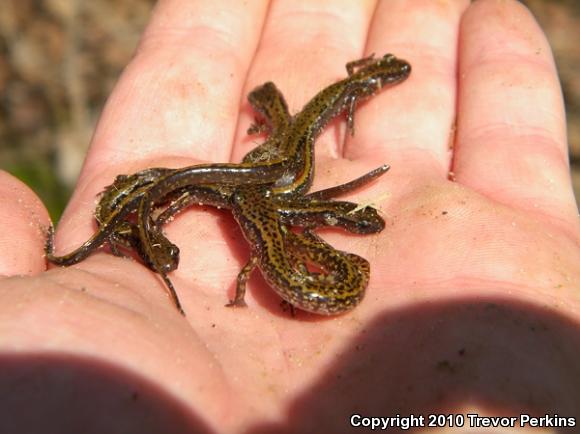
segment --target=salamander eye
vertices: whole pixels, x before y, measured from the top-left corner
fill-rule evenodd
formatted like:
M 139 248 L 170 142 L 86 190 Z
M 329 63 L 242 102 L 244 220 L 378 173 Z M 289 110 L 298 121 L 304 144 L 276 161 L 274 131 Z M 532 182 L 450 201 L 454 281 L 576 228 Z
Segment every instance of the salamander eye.
M 180 251 L 178 247 L 176 245 L 172 244 L 169 250 L 169 253 L 170 257 L 171 257 L 178 260 Z
M 164 273 L 168 273 L 174 271 L 176 268 L 177 270 L 178 264 L 175 262 L 171 261 L 161 265 L 161 268 Z
M 160 265 L 163 272 L 168 273 L 177 269 L 179 262 L 179 249 L 176 245 L 170 244 L 165 251 L 166 255 L 162 255 L 162 260 Z
M 357 224 L 357 229 L 364 233 L 367 230 L 371 227 L 371 224 L 366 220 L 359 220 Z

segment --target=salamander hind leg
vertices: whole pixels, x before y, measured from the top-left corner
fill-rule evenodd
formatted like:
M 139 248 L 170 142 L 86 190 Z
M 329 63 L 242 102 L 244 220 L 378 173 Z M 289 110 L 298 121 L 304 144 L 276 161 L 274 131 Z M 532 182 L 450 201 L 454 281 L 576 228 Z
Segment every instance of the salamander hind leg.
M 250 277 L 252 272 L 257 265 L 258 261 L 258 257 L 252 254 L 252 255 L 248 262 L 244 266 L 239 273 L 237 278 L 236 291 L 235 295 L 233 300 L 226 304 L 227 307 L 246 307 L 247 305 L 244 299 L 245 297 L 247 281 L 248 281 Z

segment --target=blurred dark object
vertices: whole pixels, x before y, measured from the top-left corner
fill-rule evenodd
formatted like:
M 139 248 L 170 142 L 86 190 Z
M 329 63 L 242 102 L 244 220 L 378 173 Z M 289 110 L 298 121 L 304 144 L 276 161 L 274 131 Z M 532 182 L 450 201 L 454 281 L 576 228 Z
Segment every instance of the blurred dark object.
M 22 179 L 35 190 L 46 204 L 53 218 L 58 219 L 76 179 L 97 118 L 121 71 L 130 59 L 149 16 L 154 0 L 1 0 L 0 15 L 0 168 L 5 169 Z M 554 50 L 564 89 L 567 106 L 569 136 L 575 188 L 579 199 L 580 187 L 580 75 L 574 73 L 580 69 L 580 48 L 577 43 L 580 39 L 580 3 L 576 0 L 526 0 L 528 5 L 546 32 Z

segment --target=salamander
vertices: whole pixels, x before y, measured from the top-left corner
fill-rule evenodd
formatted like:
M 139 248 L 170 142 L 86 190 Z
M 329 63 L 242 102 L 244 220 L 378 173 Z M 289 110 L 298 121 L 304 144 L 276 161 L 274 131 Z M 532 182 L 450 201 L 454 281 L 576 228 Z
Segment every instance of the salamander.
M 134 247 L 147 265 L 161 275 L 176 306 L 182 311 L 176 293 L 166 273 L 177 267 L 179 249 L 163 236 L 152 216 L 152 209 L 166 203 L 172 198 L 181 198 L 165 215 L 173 214 L 192 203 L 202 203 L 231 209 L 243 228 L 246 217 L 262 214 L 269 222 L 264 228 L 276 228 L 276 237 L 282 237 L 288 246 L 292 246 L 289 261 L 295 263 L 297 257 L 316 258 L 323 269 L 333 269 L 331 258 L 353 267 L 365 268 L 361 258 L 335 251 L 321 240 L 314 240 L 313 235 L 299 235 L 288 232 L 286 224 L 301 225 L 310 228 L 322 225 L 336 225 L 360 233 L 376 232 L 385 226 L 376 223 L 382 220 L 371 207 L 354 212 L 356 203 L 323 201 L 361 185 L 386 170 L 384 166 L 352 182 L 309 195 L 305 195 L 311 185 L 314 172 L 313 144 L 316 138 L 331 119 L 346 110 L 349 130 L 354 133 L 354 112 L 357 102 L 374 94 L 386 84 L 400 82 L 410 74 L 410 64 L 389 54 L 379 59 L 369 57 L 347 64 L 348 77 L 320 91 L 294 118 L 290 116 L 284 99 L 273 83 L 269 82 L 255 89 L 249 96 L 250 103 L 265 119 L 265 125 L 254 125 L 249 132 L 266 129 L 270 134 L 266 142 L 248 153 L 241 163 L 196 165 L 180 169 L 150 168 L 129 176 L 121 175 L 103 194 L 96 211 L 99 231 L 79 248 L 65 256 L 53 256 L 51 239 L 47 245 L 48 260 L 61 265 L 70 265 L 84 259 L 93 250 L 108 240 L 115 251 L 117 244 Z M 267 237 L 257 233 L 246 238 L 252 243 L 252 252 Z M 263 260 L 253 259 L 265 274 L 272 256 L 266 255 Z M 256 203 L 268 203 L 261 211 L 247 204 L 249 195 L 256 198 Z M 131 223 L 128 217 L 137 211 L 137 223 Z M 341 309 L 319 309 L 321 313 L 333 313 Z M 248 273 L 248 265 L 240 274 Z M 284 288 L 276 287 L 277 292 L 283 292 Z M 358 280 L 368 282 L 368 277 Z

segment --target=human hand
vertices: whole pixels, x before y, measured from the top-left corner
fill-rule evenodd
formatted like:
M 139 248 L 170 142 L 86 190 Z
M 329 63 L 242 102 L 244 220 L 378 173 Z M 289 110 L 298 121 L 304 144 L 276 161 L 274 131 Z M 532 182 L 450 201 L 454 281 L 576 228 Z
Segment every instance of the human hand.
M 165 0 L 158 5 L 135 57 L 121 78 L 102 115 L 75 193 L 58 228 L 57 253 L 67 253 L 93 234 L 95 195 L 117 175 L 153 166 L 179 167 L 200 162 L 237 161 L 256 144 L 244 134 L 253 116 L 243 98 L 254 86 L 272 79 L 284 93 L 293 113 L 322 87 L 344 76 L 344 64 L 365 54 L 390 52 L 412 63 L 413 73 L 404 84 L 382 92 L 356 110 L 356 136 L 347 137 L 344 122 L 334 124 L 317 140 L 315 189 L 343 183 L 385 162 L 393 167 L 382 179 L 354 195 L 357 201 L 378 197 L 388 225 L 380 235 L 363 237 L 320 231 L 335 247 L 356 253 L 372 261 L 371 281 L 363 303 L 347 315 L 329 318 L 300 313 L 295 319 L 280 310 L 277 297 L 260 278 L 252 279 L 245 309 L 229 309 L 222 306 L 232 297 L 235 278 L 249 252 L 229 214 L 194 207 L 166 227 L 167 236 L 181 248 L 181 265 L 171 276 L 188 317 L 182 318 L 166 296 L 161 279 L 137 262 L 98 252 L 76 266 L 44 272 L 43 245 L 48 216 L 38 199 L 16 180 L 4 174 L 0 218 L 4 251 L 0 264 L 6 277 L 0 285 L 1 382 L 9 392 L 0 420 L 19 433 L 38 423 L 45 432 L 78 432 L 75 423 L 104 432 L 192 432 L 196 429 L 219 432 L 344 431 L 352 413 L 381 416 L 454 412 L 472 408 L 493 414 L 517 414 L 528 411 L 578 416 L 579 295 L 580 231 L 567 166 L 563 108 L 557 76 L 545 37 L 527 11 L 515 1 L 442 2 L 359 2 L 254 4 Z M 456 182 L 447 180 L 450 169 Z

